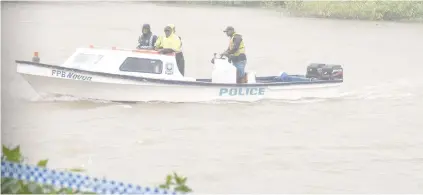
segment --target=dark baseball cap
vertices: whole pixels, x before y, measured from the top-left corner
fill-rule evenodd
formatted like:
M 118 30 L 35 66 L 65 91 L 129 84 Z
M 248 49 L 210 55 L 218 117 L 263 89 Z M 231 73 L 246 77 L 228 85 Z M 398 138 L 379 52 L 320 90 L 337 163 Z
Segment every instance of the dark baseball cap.
M 166 26 L 164 29 L 164 31 L 172 31 L 172 28 L 170 26 Z
M 234 28 L 231 26 L 227 26 L 229 27 L 225 27 L 227 28 L 222 32 L 226 32 L 230 30 L 234 31 Z

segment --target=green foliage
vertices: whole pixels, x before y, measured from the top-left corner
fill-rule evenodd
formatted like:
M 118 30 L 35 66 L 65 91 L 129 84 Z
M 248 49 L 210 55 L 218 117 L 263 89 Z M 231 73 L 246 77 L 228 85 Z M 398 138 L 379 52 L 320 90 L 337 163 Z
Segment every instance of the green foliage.
M 1 178 L 1 193 L 12 194 L 46 194 L 44 193 L 52 194 L 57 194 L 61 193 L 68 194 L 84 194 L 83 192 L 75 191 L 70 188 L 65 188 L 57 189 L 50 185 L 46 185 L 38 184 L 34 182 L 28 182 L 10 178 Z M 20 146 L 16 146 L 15 148 L 10 149 L 3 145 L 2 148 L 2 159 L 12 162 L 19 163 L 24 163 L 24 158 L 20 150 Z M 37 164 L 37 166 L 46 167 L 48 162 L 48 158 L 44 160 L 40 160 Z
M 42 160 L 37 163 L 37 166 L 44 167 L 46 167 L 48 160 L 46 159 L 47 160 Z
M 285 2 L 286 8 L 288 10 L 294 15 L 301 16 L 305 16 L 329 18 L 346 19 L 375 20 L 407 20 L 423 18 L 423 1 L 380 1 L 382 0 L 374 1 L 300 1 L 295 1 Z
M 68 169 L 68 171 L 75 172 L 84 172 L 85 170 L 81 168 L 71 168 L 73 169 Z
M 82 192 L 78 190 L 74 190 L 70 188 L 64 188 L 58 189 L 51 185 L 38 184 L 34 182 L 28 182 L 10 178 L 1 178 L 1 193 L 4 194 L 96 194 L 92 192 Z M 186 177 L 182 177 L 173 172 L 173 175 L 167 175 L 165 184 L 159 187 L 170 190 L 172 185 L 177 186 L 172 189 L 176 192 L 180 192 L 184 193 L 193 191 L 185 184 L 187 179 Z M 24 158 L 21 153 L 20 146 L 10 149 L 3 145 L 2 148 L 2 160 L 6 160 L 11 162 L 20 163 L 24 163 Z M 42 167 L 47 167 L 48 159 L 40 160 L 36 165 Z M 84 169 L 77 168 L 67 169 L 67 170 L 73 172 L 84 172 Z M 175 182 L 171 181 L 175 179 Z
M 186 184 L 187 178 L 185 177 L 180 176 L 175 173 L 172 174 L 168 174 L 165 179 L 165 183 L 160 185 L 159 188 L 165 189 L 168 190 L 172 190 L 176 192 L 180 192 L 185 193 L 192 192 L 192 189 L 187 186 Z
M 10 149 L 3 145 L 2 148 L 2 159 L 5 159 L 12 162 L 21 163 L 23 162 L 23 158 L 20 151 L 20 146 L 18 146 L 12 149 Z

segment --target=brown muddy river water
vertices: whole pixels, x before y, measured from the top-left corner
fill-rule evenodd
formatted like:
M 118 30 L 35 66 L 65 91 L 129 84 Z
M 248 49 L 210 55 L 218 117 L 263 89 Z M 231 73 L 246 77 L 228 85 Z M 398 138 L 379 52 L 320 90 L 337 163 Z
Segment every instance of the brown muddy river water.
M 60 168 L 84 166 L 90 175 L 151 186 L 161 183 L 168 172 L 175 171 L 188 177 L 188 184 L 197 193 L 423 193 L 423 24 L 328 20 L 284 17 L 273 11 L 241 8 L 161 6 L 151 4 L 127 3 L 2 3 L 1 81 L 2 87 L 2 143 L 10 145 L 20 144 L 25 155 L 31 164 L 42 158 L 49 158 L 49 167 Z M 14 60 L 30 60 L 34 51 L 38 51 L 43 63 L 60 64 L 77 48 L 91 45 L 110 47 L 135 48 L 142 23 L 150 23 L 154 32 L 162 34 L 163 27 L 169 23 L 175 24 L 177 32 L 183 39 L 187 76 L 201 78 L 211 77 L 210 60 L 214 52 L 220 52 L 226 48 L 228 39 L 222 31 L 226 25 L 232 25 L 244 36 L 248 60 L 247 69 L 256 71 L 257 75 L 273 75 L 283 71 L 304 74 L 308 62 L 324 62 L 344 65 L 345 80 L 338 98 L 281 101 L 265 101 L 253 103 L 145 103 L 133 104 L 81 101 L 75 98 L 63 97 L 41 99 L 25 80 L 17 74 Z

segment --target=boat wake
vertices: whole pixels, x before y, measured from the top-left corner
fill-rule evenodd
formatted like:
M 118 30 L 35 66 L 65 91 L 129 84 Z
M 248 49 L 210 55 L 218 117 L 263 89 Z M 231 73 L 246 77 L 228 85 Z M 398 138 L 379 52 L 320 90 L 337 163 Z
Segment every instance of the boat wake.
M 289 99 L 266 99 L 253 102 L 247 102 L 223 100 L 216 100 L 193 102 L 188 103 L 213 104 L 241 104 L 260 103 L 267 102 L 299 104 L 316 103 L 320 102 L 335 101 L 365 100 L 377 100 L 384 99 L 397 100 L 411 98 L 423 92 L 423 83 L 409 81 L 402 79 L 404 80 L 398 80 L 387 83 L 387 82 L 369 86 L 350 87 L 345 89 L 336 95 L 323 97 L 301 97 Z M 29 101 L 34 102 L 87 102 L 105 104 L 119 104 L 128 105 L 127 108 L 132 107 L 129 105 L 138 104 L 148 104 L 187 103 L 185 102 L 155 101 L 141 102 L 121 102 L 102 100 L 81 98 L 64 95 L 40 94 Z
M 398 100 L 408 98 L 415 96 L 412 92 L 397 93 L 393 93 L 389 91 L 382 92 L 375 90 L 365 89 L 361 90 L 346 92 L 342 93 L 337 96 L 327 97 L 303 97 L 295 99 L 269 99 L 261 100 L 253 102 L 231 101 L 227 100 L 215 100 L 195 102 L 190 102 L 188 103 L 211 104 L 241 104 L 262 103 L 266 102 L 273 103 L 279 103 L 302 104 L 315 103 L 333 101 L 363 100 L 376 100 L 385 99 Z M 87 103 L 88 102 L 98 104 L 117 104 L 115 103 L 126 105 L 124 106 L 128 108 L 132 108 L 131 105 L 138 104 L 168 104 L 185 103 L 183 102 L 155 101 L 141 102 L 121 102 L 92 99 L 78 98 L 79 97 L 56 95 L 46 95 L 30 100 L 33 102 L 83 102 Z
M 112 103 L 112 101 L 102 100 L 92 99 L 82 98 L 66 95 L 47 94 L 40 94 L 36 97 L 29 100 L 32 102 L 85 102 L 102 103 L 106 104 L 108 103 Z
M 405 79 L 395 80 L 390 82 L 386 82 L 380 83 L 376 85 L 362 87 L 347 91 L 342 94 L 338 99 L 351 100 L 378 100 L 383 99 L 394 100 L 398 100 L 415 97 L 416 96 L 423 95 L 422 91 L 423 87 L 423 81 L 413 81 Z

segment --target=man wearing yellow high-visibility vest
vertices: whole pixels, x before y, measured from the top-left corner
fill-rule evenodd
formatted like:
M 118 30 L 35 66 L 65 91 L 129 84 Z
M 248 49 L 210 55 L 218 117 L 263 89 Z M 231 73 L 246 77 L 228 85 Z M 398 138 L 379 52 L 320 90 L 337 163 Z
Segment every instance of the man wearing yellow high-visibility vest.
M 157 41 L 155 43 L 155 47 L 159 48 L 163 46 L 161 44 L 164 37 L 165 36 L 161 35 L 157 38 Z M 182 49 L 182 41 L 180 36 L 176 35 L 175 25 L 173 24 L 168 24 L 167 26 L 171 27 L 173 34 L 174 34 L 179 37 L 179 38 L 181 41 L 181 51 Z
M 161 36 L 156 42 L 155 46 L 157 51 L 158 49 L 160 53 L 168 53 L 175 52 L 175 56 L 178 68 L 181 74 L 184 76 L 184 58 L 181 52 L 181 40 L 178 36 L 173 33 L 173 31 L 172 27 L 168 25 L 164 28 L 165 36 Z
M 245 68 L 247 59 L 246 59 L 244 42 L 241 35 L 235 32 L 234 28 L 232 26 L 228 26 L 224 31 L 230 38 L 229 46 L 227 50 L 220 55 L 222 56 L 226 56 L 228 57 L 230 62 L 237 68 L 237 83 L 244 83 L 246 79 L 244 78 L 246 77 L 245 72 Z
M 180 49 L 182 53 L 182 41 L 181 37 L 176 34 L 175 26 L 176 25 L 172 24 L 167 25 L 170 26 L 172 30 L 173 33 L 178 37 L 179 37 L 179 38 L 181 41 L 181 49 Z

